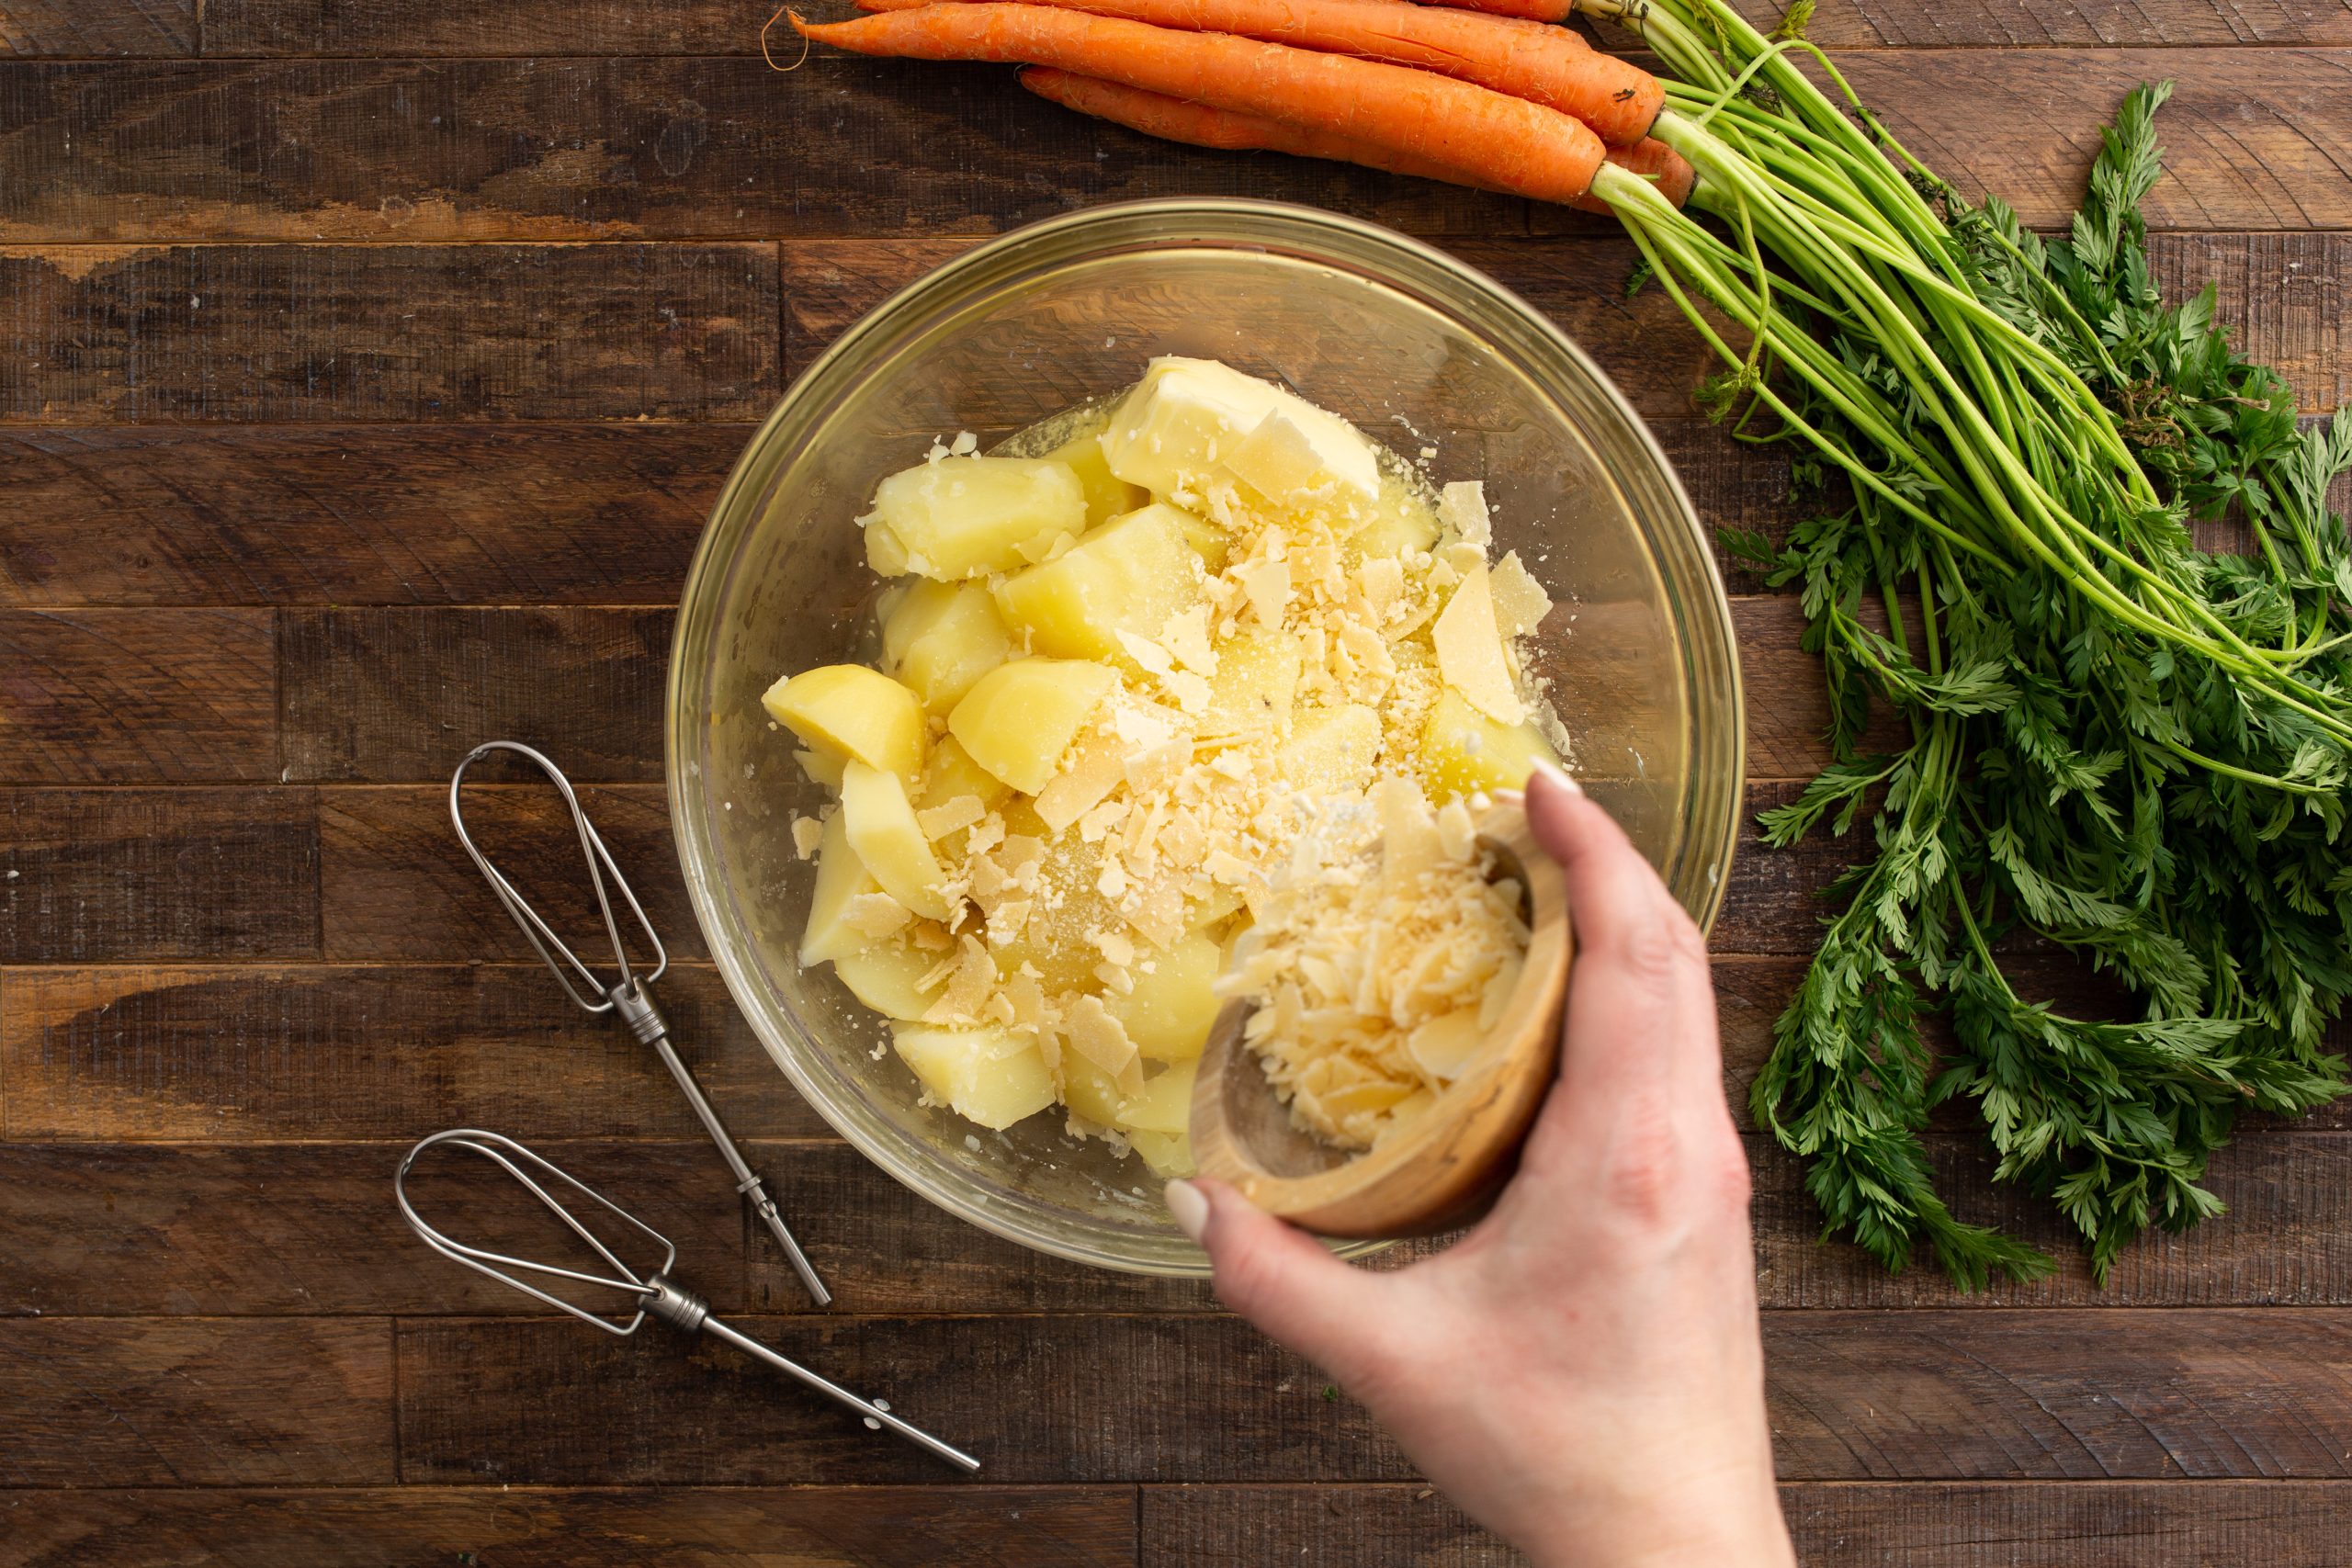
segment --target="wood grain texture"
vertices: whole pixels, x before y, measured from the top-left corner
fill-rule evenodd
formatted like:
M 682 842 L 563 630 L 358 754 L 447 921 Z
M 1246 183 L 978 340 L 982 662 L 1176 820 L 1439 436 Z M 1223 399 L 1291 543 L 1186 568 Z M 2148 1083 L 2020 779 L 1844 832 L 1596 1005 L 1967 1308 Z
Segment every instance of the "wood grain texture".
M 988 231 L 1104 201 L 1201 193 L 1283 198 L 1338 209 L 1412 231 L 1477 238 L 1540 232 L 1606 233 L 1610 221 L 1504 197 L 1317 162 L 1171 146 L 1061 110 L 1022 91 L 1003 68 L 879 62 L 820 52 L 786 77 L 756 58 L 0 63 L 0 243 L 32 243 L 253 240 L 371 241 L 731 239 Z M 2160 121 L 2170 171 L 2145 208 L 2156 229 L 2352 229 L 2352 175 L 2335 155 L 2352 131 L 2352 70 L 2334 49 L 2267 48 L 2256 51 L 2054 49 L 1852 54 L 1841 69 L 1913 152 L 1967 193 L 1998 192 L 2032 225 L 2062 225 L 2075 209 L 2105 119 L 2134 84 L 2177 78 L 2180 88 Z M 1987 119 L 2028 133 L 1987 138 Z
M 1764 1330 L 1779 1472 L 1787 1480 L 2352 1478 L 2352 1314 L 2337 1309 L 2227 1311 L 2076 1310 L 1768 1314 Z M 1000 1480 L 1382 1480 L 1407 1474 L 1401 1457 L 1351 1402 L 1321 1398 L 1322 1378 L 1233 1319 L 1149 1316 L 738 1321 L 846 1382 L 888 1396 L 913 1419 L 980 1454 Z M 774 1398 L 760 1370 L 715 1347 L 680 1355 L 622 1343 L 578 1345 L 579 1325 L 519 1320 L 408 1320 L 400 1325 L 402 1476 L 412 1482 L 476 1479 L 563 1485 L 582 1475 L 622 1483 L 920 1479 L 921 1458 L 865 1442 L 854 1426 L 802 1400 Z M 1104 1386 L 1123 1391 L 1115 1409 L 1098 1398 Z
M 358 0 L 325 7 L 311 0 L 210 0 L 205 8 L 207 52 L 218 55 L 359 55 L 419 56 L 756 54 L 759 17 L 710 0 L 608 1 L 559 6 L 550 0 L 461 0 L 435 6 L 418 0 Z M 1832 48 L 2029 48 L 2072 45 L 2191 45 L 2335 43 L 2352 41 L 2352 18 L 2324 0 L 2041 0 L 2029 7 L 1971 0 L 1942 6 L 1917 0 L 1828 0 L 1815 12 L 1806 37 Z M 1739 9 L 1764 26 L 1777 21 L 1783 8 L 1774 0 L 1744 0 Z
M 0 612 L 0 781 L 31 784 L 172 783 L 271 779 L 277 774 L 277 625 L 267 612 L 232 610 Z
M 321 804 L 325 955 L 338 960 L 537 961 L 453 835 L 445 790 L 407 787 L 329 791 Z M 601 932 L 568 817 L 551 789 L 519 785 L 478 787 L 469 783 L 467 818 L 478 841 L 560 932 Z M 578 797 L 675 959 L 707 958 L 672 845 L 666 795 L 659 785 L 584 786 Z
M 288 612 L 284 626 L 285 761 L 289 778 L 368 783 L 446 780 L 459 759 L 481 739 L 510 739 L 536 746 L 576 782 L 660 779 L 663 683 L 673 616 L 668 609 L 520 608 L 324 610 Z
M 2273 1568 L 2338 1568 L 2341 1541 L 2352 1528 L 2352 1488 L 2339 1483 L 2218 1483 L 2190 1485 L 2117 1483 L 1963 1484 L 1812 1483 L 1783 1486 L 1781 1495 L 1801 1562 L 1817 1568 L 2206 1568 L 2222 1563 L 2262 1563 Z M 1298 1562 L 1330 1568 L 1364 1562 L 1412 1562 L 1436 1568 L 1497 1568 L 1527 1561 L 1423 1486 L 1147 1486 L 1141 1490 L 1143 1562 Z
M 70 247 L 0 253 L 0 423 L 84 424 L 127 421 L 406 421 L 469 418 L 744 419 L 763 413 L 778 389 L 775 254 L 764 245 L 593 245 Z
M 319 856 L 315 798 L 305 789 L 0 789 L 0 964 L 59 964 L 210 959 L 316 957 L 319 952 Z
M 583 1013 L 537 964 L 433 967 L 260 966 L 43 970 L 10 976 L 0 1021 L 0 1064 L 9 1089 L 5 1128 L 11 1138 L 265 1140 L 274 1138 L 410 1139 L 451 1123 L 473 1122 L 524 1138 L 703 1136 L 669 1075 L 612 1020 Z M 768 1060 L 709 968 L 675 968 L 658 989 L 679 1050 L 742 1137 L 831 1135 Z
M 1399 1479 L 1410 1472 L 1397 1450 L 1352 1401 L 1325 1398 L 1326 1378 L 1235 1318 L 1148 1314 L 1136 1316 L 736 1317 L 731 1324 L 976 1454 L 996 1483 L 1123 1482 L 1178 1475 L 1208 1480 Z M 934 1481 L 937 1462 L 900 1441 L 865 1431 L 854 1418 L 734 1350 L 706 1339 L 683 1347 L 672 1336 L 615 1340 L 566 1320 L 407 1319 L 399 1325 L 401 1479 L 413 1483 L 786 1484 Z
M 2004 1484 L 1983 1483 L 1783 1485 L 1781 1502 L 1802 1561 L 1813 1568 L 1901 1563 L 1905 1568 L 2201 1568 L 2221 1563 L 2262 1564 L 2266 1568 L 2333 1568 L 2352 1529 L 2352 1489 L 2339 1483 L 2280 1481 L 2261 1483 Z
M 548 1315 L 530 1300 L 427 1254 L 390 1201 L 390 1176 L 409 1138 L 444 1124 L 419 1122 L 392 1144 L 180 1145 L 141 1143 L 0 1145 L 0 1226 L 13 1266 L 0 1284 L 0 1313 L 85 1315 L 153 1314 Z M 989 1312 L 1005 1313 L 1201 1312 L 1212 1303 L 1205 1284 L 1113 1274 L 1051 1259 L 989 1235 L 915 1197 L 844 1145 L 745 1140 L 746 1157 L 768 1176 L 781 1208 L 848 1313 Z M 521 1125 L 484 1115 L 473 1119 L 523 1139 L 676 1241 L 680 1273 L 720 1312 L 806 1312 L 808 1300 L 765 1230 L 745 1224 L 719 1156 L 705 1143 L 579 1143 L 543 1138 Z M 560 1247 L 521 1192 L 476 1162 L 428 1155 L 410 1184 L 416 1205 L 452 1235 L 504 1249 L 560 1256 Z
M 367 1485 L 391 1480 L 391 1328 L 384 1320 L 246 1322 L 232 1319 L 153 1318 L 134 1320 L 0 1319 L 0 1405 L 10 1413 L 0 1431 L 0 1486 Z
M 748 425 L 508 424 L 463 425 L 136 427 L 0 430 L 0 604 L 60 605 L 675 604 L 693 547 L 726 475 L 751 433 Z
M 0 57 L 164 57 L 194 54 L 197 40 L 198 0 L 9 0 L 0 10 Z
M 187 1490 L 88 1491 L 40 1499 L 36 1517 L 9 1522 L 20 1568 L 72 1568 L 100 1562 L 120 1568 L 186 1568 L 219 1562 L 240 1568 L 423 1568 L 471 1562 L 508 1568 L 639 1568 L 649 1561 L 708 1568 L 927 1568 L 946 1561 L 979 1568 L 1110 1568 L 1135 1563 L 1136 1502 L 1131 1488 L 893 1487 L 553 1491 L 535 1489 Z

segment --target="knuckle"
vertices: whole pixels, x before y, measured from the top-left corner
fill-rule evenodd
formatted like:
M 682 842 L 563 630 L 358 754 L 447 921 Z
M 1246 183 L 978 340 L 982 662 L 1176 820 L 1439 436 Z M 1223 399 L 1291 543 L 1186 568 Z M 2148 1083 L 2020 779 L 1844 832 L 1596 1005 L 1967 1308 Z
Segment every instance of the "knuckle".
M 1640 1227 L 1650 1227 L 1665 1222 L 1674 1210 L 1682 1162 L 1679 1144 L 1669 1108 L 1659 1092 L 1645 1090 L 1627 1106 L 1604 1160 L 1601 1172 L 1603 1193 L 1613 1212 Z
M 1681 944 L 1670 922 L 1663 919 L 1645 920 L 1611 942 L 1605 953 L 1629 976 L 1646 989 L 1666 990 L 1685 960 Z

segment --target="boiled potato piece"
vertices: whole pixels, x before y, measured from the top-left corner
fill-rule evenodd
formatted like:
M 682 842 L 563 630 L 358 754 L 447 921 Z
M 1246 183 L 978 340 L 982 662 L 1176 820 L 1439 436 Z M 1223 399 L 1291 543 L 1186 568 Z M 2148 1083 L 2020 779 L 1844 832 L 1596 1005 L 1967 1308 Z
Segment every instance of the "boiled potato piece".
M 1291 738 L 1277 753 L 1277 765 L 1285 778 L 1299 787 L 1320 793 L 1361 788 L 1369 784 L 1381 745 L 1382 730 L 1377 713 L 1363 705 L 1343 705 L 1339 706 L 1306 709 L 1295 715 Z
M 980 767 L 1021 793 L 1034 795 L 1048 783 L 1077 734 L 1100 704 L 1120 682 L 1117 671 L 1100 662 L 1027 657 L 1001 665 L 981 677 L 949 715 L 949 731 Z
M 1342 554 L 1359 560 L 1395 558 L 1411 551 L 1430 551 L 1439 537 L 1440 526 L 1432 507 L 1412 489 L 1393 476 L 1384 476 L 1380 496 L 1374 504 L 1372 520 L 1350 539 Z
M 1165 1179 L 1190 1178 L 1198 1172 L 1188 1133 L 1170 1134 L 1130 1130 L 1126 1134 L 1132 1145 L 1154 1175 Z
M 1196 1062 L 1187 1061 L 1170 1066 L 1148 1081 L 1141 1093 L 1124 1101 L 1116 1113 L 1118 1125 L 1128 1130 L 1166 1134 L 1182 1134 L 1188 1129 Z
M 941 581 L 954 581 L 1012 570 L 1046 557 L 1064 535 L 1077 535 L 1086 526 L 1086 496 L 1079 477 L 1068 465 L 1051 459 L 973 457 L 944 458 L 893 474 L 882 481 L 865 524 L 869 564 L 883 576 L 910 572 Z
M 949 911 L 940 890 L 945 878 L 919 824 L 899 777 L 853 760 L 845 768 L 840 813 L 848 843 L 883 890 L 919 916 L 943 920 Z
M 1012 657 L 1012 641 L 988 590 L 978 583 L 944 584 L 925 582 L 923 589 L 944 590 L 939 594 L 911 593 L 898 606 L 883 631 L 887 657 L 895 637 L 899 644 L 892 672 L 916 694 L 929 713 L 947 713 L 983 674 Z
M 869 945 L 870 939 L 843 923 L 843 912 L 852 898 L 882 890 L 847 840 L 844 812 L 837 810 L 825 821 L 818 850 L 818 870 L 799 956 L 803 967 L 840 957 L 843 953 Z
M 1036 1042 L 1006 1030 L 989 1027 L 951 1029 L 900 1023 L 893 1028 L 895 1049 L 934 1098 L 971 1122 L 993 1130 L 1001 1130 L 1056 1103 L 1055 1085 Z
M 1278 733 L 1289 725 L 1302 660 L 1296 638 L 1282 632 L 1241 632 L 1218 647 L 1216 671 L 1210 681 L 1210 699 L 1202 719 L 1202 730 L 1214 735 L 1271 728 Z
M 884 1016 L 897 1020 L 919 1020 L 938 1000 L 937 987 L 927 992 L 918 988 L 918 983 L 938 964 L 937 955 L 896 942 L 877 943 L 837 954 L 832 960 L 837 976 L 863 1004 Z
M 934 807 L 967 795 L 979 799 L 984 807 L 995 806 L 1012 794 L 1009 786 L 978 764 L 953 734 L 943 737 L 933 746 L 915 801 L 924 807 Z
M 1105 994 L 1104 1006 L 1119 1021 L 1144 1056 L 1170 1062 L 1190 1061 L 1199 1055 L 1220 1005 L 1210 989 L 1223 960 L 1219 943 L 1195 930 L 1166 950 L 1149 953 L 1130 969 L 1134 988 L 1125 996 Z
M 909 643 L 951 602 L 962 585 L 951 582 L 935 582 L 926 579 L 915 579 L 887 588 L 876 604 L 882 650 L 878 664 L 883 672 L 896 674 Z
M 1085 844 L 1075 831 L 1056 836 L 1023 801 L 1007 807 L 1003 813 L 1008 833 L 1044 840 L 1046 846 L 1042 864 L 1044 894 L 1012 941 L 1000 943 L 991 939 L 991 952 L 1002 975 L 1016 973 L 1024 963 L 1038 971 L 1047 990 L 1101 990 L 1101 982 L 1095 972 L 1104 954 L 1088 937 L 1096 931 L 1118 931 L 1124 923 L 1116 906 L 1098 890 L 1102 853 L 1099 845 Z
M 1088 525 L 1098 525 L 1118 515 L 1146 505 L 1151 500 L 1148 492 L 1116 478 L 1110 470 L 1099 434 L 1083 435 L 1046 455 L 1048 459 L 1066 464 L 1077 476 L 1085 497 Z
M 840 664 L 820 667 L 776 682 L 762 697 L 767 713 L 821 752 L 830 751 L 910 781 L 921 773 L 927 734 L 922 705 L 912 691 L 876 671 L 862 665 Z
M 840 788 L 846 758 L 838 753 L 814 749 L 800 749 L 794 751 L 795 760 L 812 782 L 836 791 Z
M 1476 710 L 1460 693 L 1450 687 L 1442 691 L 1423 730 L 1419 761 L 1433 801 L 1522 786 L 1538 761 L 1557 762 L 1554 750 L 1533 724 L 1501 725 Z
M 1189 542 L 1188 514 L 1172 506 L 1155 504 L 1125 514 L 1087 534 L 1063 556 L 999 581 L 993 592 L 1007 621 L 1030 628 L 1032 648 L 1042 654 L 1128 664 L 1119 633 L 1156 641 L 1170 618 L 1200 599 L 1204 580 L 1203 562 Z
M 1066 1050 L 1062 1061 L 1064 1101 L 1071 1111 L 1104 1129 L 1114 1127 L 1119 1111 L 1121 1097 L 1114 1080 L 1099 1067 Z

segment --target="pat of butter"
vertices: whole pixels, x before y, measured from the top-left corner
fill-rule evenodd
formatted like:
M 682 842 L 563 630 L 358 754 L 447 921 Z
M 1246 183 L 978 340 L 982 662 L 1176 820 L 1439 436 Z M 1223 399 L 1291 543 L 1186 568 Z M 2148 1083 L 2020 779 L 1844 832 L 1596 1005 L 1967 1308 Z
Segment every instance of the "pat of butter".
M 1369 445 L 1336 419 L 1322 424 L 1308 423 L 1292 410 L 1277 409 L 1268 413 L 1234 450 L 1225 465 L 1229 472 L 1270 501 L 1279 502 L 1296 496 L 1326 497 L 1344 502 L 1369 502 L 1377 493 L 1379 472 Z
M 1272 383 L 1212 361 L 1165 355 L 1151 362 L 1141 383 L 1121 404 L 1101 439 L 1107 464 L 1114 477 L 1163 496 L 1198 496 L 1231 479 L 1240 479 L 1272 499 L 1284 499 L 1294 489 L 1330 490 L 1337 500 L 1370 500 L 1379 490 L 1378 466 L 1369 441 L 1344 422 Z

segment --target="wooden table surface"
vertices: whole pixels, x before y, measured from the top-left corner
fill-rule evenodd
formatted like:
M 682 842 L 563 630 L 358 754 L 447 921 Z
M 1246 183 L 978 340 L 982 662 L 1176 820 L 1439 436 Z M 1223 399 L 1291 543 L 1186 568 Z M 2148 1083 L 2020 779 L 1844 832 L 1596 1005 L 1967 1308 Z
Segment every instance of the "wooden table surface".
M 761 62 L 752 7 L 690 0 L 0 0 L 0 1562 L 10 1563 L 1492 1563 L 1512 1556 L 1432 1495 L 1362 1412 L 1190 1287 L 1086 1272 L 1000 1244 L 925 1207 L 838 1142 L 769 1066 L 707 964 L 673 868 L 659 780 L 662 672 L 684 563 L 726 469 L 782 388 L 844 323 L 973 238 L 1090 202 L 1204 190 L 1316 201 L 1428 236 L 1524 292 L 1596 354 L 1653 420 L 1711 521 L 1784 525 L 1782 471 L 1691 417 L 1699 346 L 1657 297 L 1622 298 L 1631 247 L 1602 220 L 1402 179 L 1148 144 L 1029 100 L 1002 71 L 814 59 L 787 77 Z M 1824 1247 L 1792 1162 L 1753 1140 L 1772 1412 L 1791 1518 L 1811 1564 L 2225 1564 L 2343 1568 L 2352 1546 L 2352 1113 L 2249 1129 L 2212 1171 L 2227 1218 L 2132 1251 L 2101 1292 L 2074 1260 L 2055 1281 L 1973 1299 Z M 2166 284 L 2219 283 L 2222 313 L 2322 412 L 2352 382 L 2352 20 L 2344 0 L 1824 0 L 1811 31 L 1929 163 L 2050 226 L 2072 209 L 2102 116 L 2141 78 L 2181 79 L 2163 124 L 2173 171 L 2149 204 Z M 988 1456 L 986 1478 L 962 1483 L 722 1349 L 605 1340 L 429 1258 L 399 1223 L 388 1178 L 408 1140 L 454 1123 L 491 1125 L 558 1150 L 674 1232 L 718 1308 Z M 464 747 L 503 734 L 537 740 L 568 765 L 684 960 L 664 987 L 682 1041 L 840 1292 L 840 1311 L 812 1314 L 766 1242 L 718 1201 L 715 1160 L 654 1064 L 602 1021 L 569 1016 L 450 840 L 441 791 Z M 1729 1060 L 1743 1079 L 1810 946 L 1825 855 L 1748 850 L 1714 938 Z M 1750 700 L 1751 804 L 1781 801 L 1819 761 L 1824 706 L 1792 604 L 1733 577 Z M 1963 1210 L 2064 1241 L 2034 1206 L 1991 1189 L 1958 1130 L 1936 1139 Z

